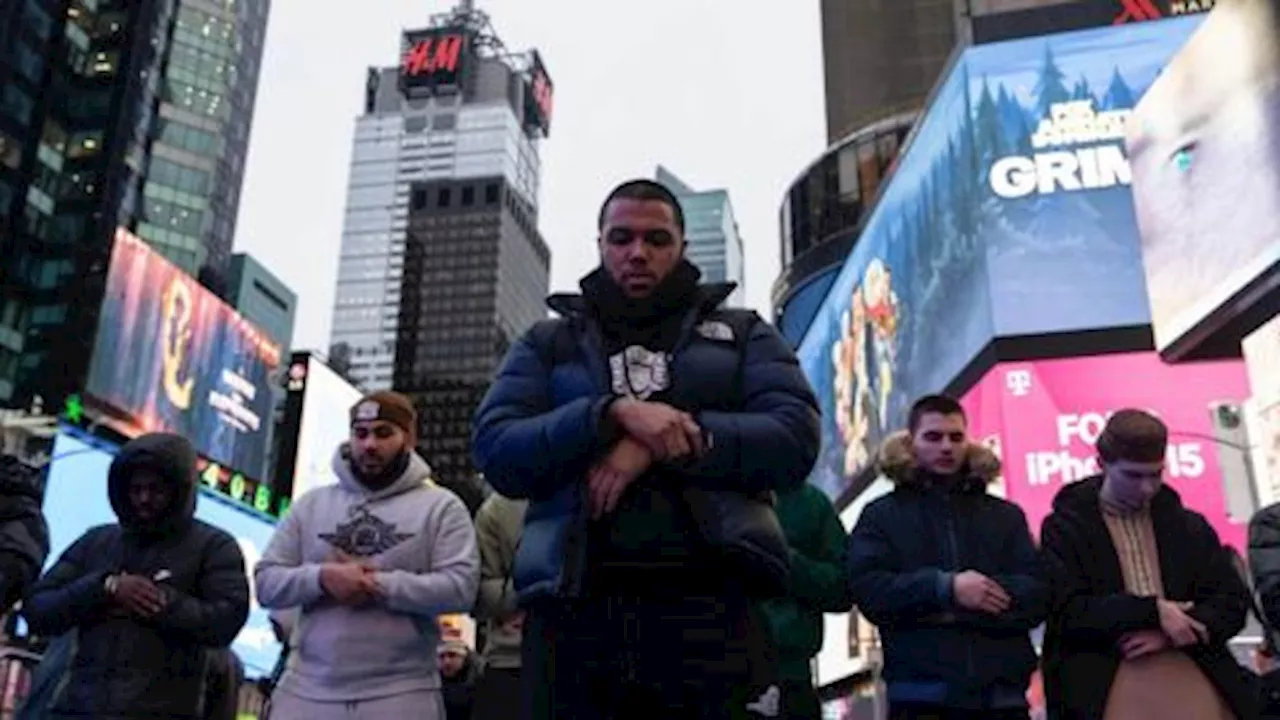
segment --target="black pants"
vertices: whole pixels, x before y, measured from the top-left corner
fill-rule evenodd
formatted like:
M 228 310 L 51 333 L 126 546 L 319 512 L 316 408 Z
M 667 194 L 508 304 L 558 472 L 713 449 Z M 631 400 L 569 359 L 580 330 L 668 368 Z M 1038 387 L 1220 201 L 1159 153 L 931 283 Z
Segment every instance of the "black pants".
M 601 598 L 531 608 L 526 620 L 522 651 L 527 720 L 653 720 L 755 720 L 781 716 L 781 701 L 768 628 L 746 599 L 688 598 L 670 600 Z
M 516 720 L 520 717 L 522 704 L 522 692 L 521 673 L 520 669 L 488 668 L 478 683 L 474 699 L 473 720 Z
M 891 703 L 889 711 L 889 720 L 1028 720 L 1029 713 L 1028 709 L 1004 710 L 963 710 L 951 709 L 934 705 L 913 703 Z
M 783 712 L 781 716 L 787 720 L 822 720 L 821 704 L 816 690 L 808 679 L 801 681 L 785 681 L 781 683 L 783 703 Z

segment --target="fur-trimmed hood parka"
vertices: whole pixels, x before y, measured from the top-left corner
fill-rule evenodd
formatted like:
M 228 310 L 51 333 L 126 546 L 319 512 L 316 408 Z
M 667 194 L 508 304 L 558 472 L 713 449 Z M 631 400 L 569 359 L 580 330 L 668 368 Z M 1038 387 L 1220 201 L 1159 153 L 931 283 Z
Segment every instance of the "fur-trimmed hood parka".
M 900 487 L 918 483 L 921 479 L 913 452 L 910 433 L 904 430 L 893 433 L 882 443 L 877 459 L 877 471 Z M 993 483 L 1000 477 L 1001 462 L 994 452 L 981 444 L 970 442 L 966 450 L 966 457 L 962 467 L 967 479 L 962 490 L 980 490 Z

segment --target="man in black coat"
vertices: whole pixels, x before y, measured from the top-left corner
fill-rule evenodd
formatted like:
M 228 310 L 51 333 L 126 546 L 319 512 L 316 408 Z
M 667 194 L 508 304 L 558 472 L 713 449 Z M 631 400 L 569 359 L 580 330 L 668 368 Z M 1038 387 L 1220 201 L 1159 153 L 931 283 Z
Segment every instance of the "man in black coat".
M 41 510 L 42 495 L 38 479 L 39 472 L 11 455 L 0 456 L 0 605 L 0 613 L 6 611 L 25 595 L 39 574 L 49 552 L 49 539 L 47 525 Z
M 232 535 L 193 518 L 197 499 L 196 452 L 186 440 L 176 435 L 150 434 L 128 443 L 112 462 L 108 479 L 109 499 L 120 522 L 92 528 L 74 542 L 35 586 L 23 609 L 34 635 L 53 636 L 77 629 L 78 649 L 59 692 L 52 702 L 49 717 L 57 719 L 88 718 L 111 720 L 145 718 L 200 719 L 208 651 L 230 645 L 245 623 L 249 609 L 249 589 L 242 553 Z
M 953 398 L 926 395 L 911 407 L 908 432 L 892 435 L 884 444 L 878 462 L 881 472 L 896 483 L 894 491 L 870 503 L 862 513 L 849 541 L 849 579 L 858 610 L 880 630 L 884 649 L 883 678 L 887 687 L 890 720 L 1024 720 L 1028 717 L 1027 686 L 1037 663 L 1029 632 L 1043 621 L 1049 594 L 1039 570 L 1035 548 L 1024 513 L 1016 505 L 987 493 L 987 485 L 997 477 L 1000 465 L 991 451 L 969 441 L 964 410 Z
M 1064 487 L 1054 500 L 1053 513 L 1042 524 L 1041 550 L 1054 595 L 1043 648 L 1044 686 L 1049 717 L 1058 720 L 1103 720 L 1141 718 L 1207 720 L 1256 718 L 1255 696 L 1226 643 L 1243 628 L 1249 603 L 1248 591 L 1206 518 L 1184 507 L 1178 495 L 1162 483 L 1169 431 L 1162 421 L 1141 410 L 1120 410 L 1111 417 L 1096 443 L 1102 474 Z

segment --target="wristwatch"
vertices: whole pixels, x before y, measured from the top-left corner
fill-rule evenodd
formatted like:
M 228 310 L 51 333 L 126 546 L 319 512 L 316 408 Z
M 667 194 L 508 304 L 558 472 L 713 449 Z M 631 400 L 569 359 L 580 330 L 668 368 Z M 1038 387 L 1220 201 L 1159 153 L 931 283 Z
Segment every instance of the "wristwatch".
M 108 595 L 114 596 L 119 585 L 120 579 L 117 574 L 111 574 L 106 576 L 103 583 L 103 588 Z

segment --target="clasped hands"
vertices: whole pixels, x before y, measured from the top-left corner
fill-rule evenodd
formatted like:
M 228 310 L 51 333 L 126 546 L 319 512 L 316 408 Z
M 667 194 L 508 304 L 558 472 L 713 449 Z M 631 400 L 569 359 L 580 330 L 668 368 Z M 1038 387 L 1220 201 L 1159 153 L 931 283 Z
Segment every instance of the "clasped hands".
M 325 593 L 333 600 L 342 605 L 353 607 L 364 606 L 384 597 L 384 591 L 377 581 L 377 568 L 367 560 L 354 558 L 339 550 L 335 550 L 332 559 L 321 566 L 320 582 Z
M 1159 598 L 1157 602 L 1161 629 L 1146 630 L 1126 634 L 1119 640 L 1119 649 L 1127 661 L 1173 648 L 1181 648 L 1208 642 L 1209 638 L 1206 626 L 1188 613 L 1195 607 L 1193 602 L 1177 602 Z
M 597 519 L 613 511 L 626 488 L 649 469 L 654 462 L 700 457 L 705 451 L 702 429 L 691 415 L 663 403 L 620 398 L 609 407 L 610 416 L 624 431 L 622 439 L 590 469 L 587 479 L 591 519 Z
M 144 576 L 125 573 L 119 573 L 109 580 L 109 594 L 114 604 L 109 613 L 112 617 L 134 617 L 146 620 L 154 618 L 162 612 L 168 604 L 169 599 L 164 589 Z

